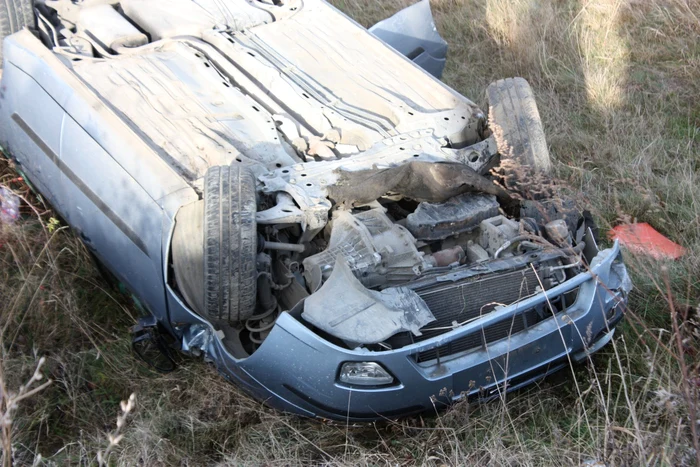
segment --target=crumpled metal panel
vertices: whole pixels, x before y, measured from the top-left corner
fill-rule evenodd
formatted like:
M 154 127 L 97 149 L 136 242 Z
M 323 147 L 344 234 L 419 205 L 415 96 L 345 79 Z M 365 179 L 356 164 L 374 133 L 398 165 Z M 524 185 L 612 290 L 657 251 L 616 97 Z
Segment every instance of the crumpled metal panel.
M 404 287 L 388 288 L 380 292 L 365 288 L 354 275 L 343 258 L 339 257 L 330 277 L 318 291 L 306 299 L 302 316 L 307 321 L 334 336 L 349 342 L 367 344 L 382 342 L 398 332 L 410 331 L 417 336 L 421 335 L 419 329 L 435 319 L 425 302 L 413 291 Z
M 373 34 L 437 78 L 441 77 L 445 66 L 448 47 L 447 42 L 442 38 L 437 30 L 432 13 L 429 0 L 421 0 L 421 1 L 400 11 L 391 17 L 377 23 L 368 30 Z

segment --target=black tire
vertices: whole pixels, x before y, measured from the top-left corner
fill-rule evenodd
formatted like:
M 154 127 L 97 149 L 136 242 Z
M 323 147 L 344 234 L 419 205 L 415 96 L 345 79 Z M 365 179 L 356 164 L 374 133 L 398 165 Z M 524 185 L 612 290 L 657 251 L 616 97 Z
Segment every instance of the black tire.
M 206 173 L 204 187 L 204 312 L 211 319 L 227 320 L 230 324 L 246 321 L 255 312 L 257 275 L 256 264 L 257 247 L 256 204 L 255 179 L 250 171 L 237 165 L 212 167 Z
M 2 67 L 2 62 L 3 58 L 2 45 L 4 38 L 19 31 L 25 27 L 34 27 L 35 21 L 33 6 L 33 0 L 0 0 L 0 70 Z
M 491 83 L 487 90 L 489 105 L 489 125 L 496 140 L 499 152 L 503 158 L 514 158 L 540 172 L 548 173 L 551 169 L 551 161 L 542 124 L 532 90 L 526 80 L 522 78 L 508 78 Z

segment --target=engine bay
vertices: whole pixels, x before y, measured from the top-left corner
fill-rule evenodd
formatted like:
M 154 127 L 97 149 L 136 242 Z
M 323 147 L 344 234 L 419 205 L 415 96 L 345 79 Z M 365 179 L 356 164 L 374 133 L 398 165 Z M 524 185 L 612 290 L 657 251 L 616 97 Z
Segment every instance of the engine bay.
M 261 276 L 268 284 L 258 288 L 262 295 L 271 289 L 277 311 L 259 309 L 263 315 L 254 315 L 250 320 L 271 320 L 275 313 L 293 309 L 296 304 L 304 300 L 303 312 L 299 318 L 334 341 L 350 348 L 364 347 L 375 350 L 388 350 L 457 328 L 464 323 L 564 282 L 584 268 L 583 251 L 586 224 L 570 211 L 550 221 L 547 215 L 510 217 L 506 214 L 493 195 L 463 194 L 441 203 L 418 202 L 408 199 L 381 198 L 367 205 L 333 211 L 331 221 L 307 245 L 302 253 L 279 248 L 302 236 L 297 227 L 267 226 L 262 229 L 263 245 L 273 242 L 274 247 L 260 252 L 258 263 L 269 267 Z M 481 294 L 462 296 L 464 284 L 495 277 L 504 283 L 500 292 L 495 288 L 492 302 Z M 455 299 L 467 308 L 467 302 L 478 309 L 458 314 L 446 322 L 441 309 L 447 301 Z M 455 296 L 438 301 L 425 299 L 423 289 L 429 295 L 436 285 L 461 291 Z M 561 203 L 528 202 L 531 211 L 534 203 L 552 212 L 565 210 Z M 259 342 L 265 338 L 265 329 L 252 338 Z

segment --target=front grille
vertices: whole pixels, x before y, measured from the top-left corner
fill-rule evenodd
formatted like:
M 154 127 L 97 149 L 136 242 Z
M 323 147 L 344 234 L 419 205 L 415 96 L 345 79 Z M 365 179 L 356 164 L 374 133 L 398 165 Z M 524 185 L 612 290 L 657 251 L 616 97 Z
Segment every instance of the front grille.
M 499 305 L 508 305 L 518 300 L 534 294 L 539 284 L 535 272 L 531 269 L 524 269 L 518 271 L 468 279 L 460 283 L 446 283 L 431 286 L 416 291 L 426 303 L 437 320 L 431 323 L 422 331 L 423 335 L 416 338 L 416 342 L 424 340 L 446 332 L 438 328 L 450 327 L 454 321 L 461 323 L 489 313 Z
M 544 320 L 553 315 L 547 304 L 542 304 L 534 308 L 524 310 L 512 317 L 483 328 L 471 334 L 454 340 L 440 347 L 418 353 L 415 357 L 416 362 L 420 363 L 437 360 L 441 358 L 449 357 L 480 347 L 484 347 L 489 344 L 516 334 Z M 556 314 L 562 310 L 563 295 L 550 301 Z
M 468 279 L 459 283 L 439 284 L 416 290 L 429 307 L 436 320 L 421 330 L 422 336 L 417 337 L 405 335 L 389 343 L 395 346 L 407 344 L 406 339 L 410 339 L 414 342 L 420 342 L 452 330 L 453 322 L 463 323 L 490 313 L 498 306 L 506 306 L 537 293 L 539 284 L 535 271 L 531 269 L 522 270 Z M 546 303 L 533 308 L 524 310 L 511 318 L 496 323 L 464 337 L 452 341 L 440 347 L 419 353 L 415 357 L 418 362 L 430 361 L 464 352 L 499 340 L 524 330 L 551 316 L 552 312 Z M 575 300 L 575 292 L 549 299 L 555 312 L 563 310 Z

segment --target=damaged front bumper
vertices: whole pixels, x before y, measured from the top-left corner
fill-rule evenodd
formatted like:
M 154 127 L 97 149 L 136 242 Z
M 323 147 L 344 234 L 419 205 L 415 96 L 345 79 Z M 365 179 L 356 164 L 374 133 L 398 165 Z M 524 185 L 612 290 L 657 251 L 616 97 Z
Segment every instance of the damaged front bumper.
M 295 310 L 281 314 L 268 338 L 252 356 L 242 360 L 233 359 L 213 329 L 203 323 L 185 328 L 182 345 L 186 348 L 199 348 L 225 376 L 275 408 L 306 416 L 349 421 L 366 421 L 403 416 L 435 409 L 466 397 L 491 398 L 526 385 L 588 356 L 609 341 L 616 325 L 622 318 L 630 285 L 617 242 L 610 248 L 599 252 L 591 262 L 590 269 L 555 287 L 493 312 L 454 330 L 419 343 L 388 351 L 348 350 L 324 340 L 294 317 Z M 578 293 L 575 302 L 563 311 L 506 338 L 443 358 L 423 360 L 418 357 L 452 342 L 482 332 L 490 326 L 512 318 L 576 289 Z M 391 384 L 375 387 L 360 387 L 343 384 L 339 377 L 340 369 L 345 362 L 376 362 L 395 378 Z

